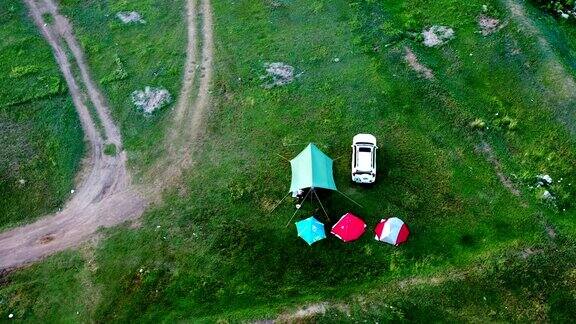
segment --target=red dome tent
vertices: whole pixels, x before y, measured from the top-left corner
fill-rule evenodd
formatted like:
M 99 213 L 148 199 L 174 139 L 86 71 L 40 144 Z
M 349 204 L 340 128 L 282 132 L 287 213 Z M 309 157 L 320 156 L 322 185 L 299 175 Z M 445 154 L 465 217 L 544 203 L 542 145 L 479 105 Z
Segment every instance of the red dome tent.
M 393 217 L 388 219 L 382 219 L 375 229 L 375 238 L 376 240 L 384 242 L 397 246 L 407 241 L 408 237 L 410 233 L 408 226 L 400 219 L 396 217 Z
M 351 213 L 347 213 L 340 218 L 340 219 L 332 228 L 331 233 L 345 242 L 354 241 L 361 237 L 365 230 L 366 225 L 364 221 L 358 217 Z

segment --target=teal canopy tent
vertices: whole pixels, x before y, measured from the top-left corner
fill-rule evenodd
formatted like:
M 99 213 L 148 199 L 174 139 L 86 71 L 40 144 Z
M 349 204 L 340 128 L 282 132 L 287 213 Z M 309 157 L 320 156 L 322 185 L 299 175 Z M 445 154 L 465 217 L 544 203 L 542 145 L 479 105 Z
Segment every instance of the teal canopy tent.
M 319 188 L 337 191 L 333 175 L 333 160 L 320 150 L 317 146 L 311 143 L 291 161 L 290 161 L 292 173 L 290 192 L 294 195 L 301 189 L 312 188 L 310 189 Z
M 305 201 L 308 195 L 312 194 L 310 198 L 315 197 L 318 201 L 322 209 L 328 220 L 330 219 L 316 192 L 316 189 L 324 189 L 336 191 L 338 192 L 361 207 L 363 207 L 339 191 L 336 187 L 333 175 L 333 160 L 324 153 L 314 144 L 310 143 L 306 148 L 297 155 L 294 159 L 290 160 L 292 175 L 291 180 L 290 191 L 282 200 L 291 193 L 295 198 L 299 190 L 305 189 L 309 189 L 303 199 Z M 296 210 L 286 225 L 287 227 L 300 208 L 298 204 Z

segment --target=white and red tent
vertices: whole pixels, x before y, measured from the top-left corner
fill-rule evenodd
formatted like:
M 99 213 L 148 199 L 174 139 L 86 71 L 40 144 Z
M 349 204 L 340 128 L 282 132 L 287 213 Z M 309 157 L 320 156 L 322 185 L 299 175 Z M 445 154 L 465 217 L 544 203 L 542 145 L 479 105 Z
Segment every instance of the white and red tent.
M 385 242 L 397 246 L 407 241 L 408 237 L 410 233 L 408 226 L 400 219 L 396 217 L 392 217 L 388 219 L 382 219 L 377 225 L 375 229 L 375 239 L 379 241 Z

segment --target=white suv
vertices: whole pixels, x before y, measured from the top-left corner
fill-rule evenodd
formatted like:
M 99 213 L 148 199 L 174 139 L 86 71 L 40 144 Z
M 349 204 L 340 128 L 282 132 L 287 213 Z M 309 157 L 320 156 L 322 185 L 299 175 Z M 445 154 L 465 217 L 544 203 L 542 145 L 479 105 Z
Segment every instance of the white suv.
M 376 151 L 378 148 L 376 144 L 376 138 L 370 134 L 358 134 L 353 137 L 352 152 L 352 180 L 357 183 L 369 184 L 375 182 L 376 178 Z

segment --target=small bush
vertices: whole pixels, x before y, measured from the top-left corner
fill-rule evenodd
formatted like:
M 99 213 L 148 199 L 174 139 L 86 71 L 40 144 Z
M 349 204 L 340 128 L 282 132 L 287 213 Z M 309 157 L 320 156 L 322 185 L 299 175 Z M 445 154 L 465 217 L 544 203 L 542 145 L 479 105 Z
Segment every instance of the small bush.
M 486 124 L 485 121 L 480 118 L 477 118 L 468 125 L 473 129 L 479 130 L 483 130 L 486 128 Z
M 105 155 L 111 156 L 115 156 L 117 153 L 117 149 L 115 145 L 113 144 L 106 144 L 103 151 Z
M 512 131 L 516 130 L 518 126 L 518 121 L 506 115 L 506 116 L 494 120 L 494 122 L 495 126 L 505 130 Z
M 49 13 L 44 13 L 42 16 L 43 20 L 48 24 L 52 24 L 54 21 L 54 20 L 53 16 Z

